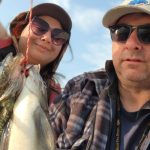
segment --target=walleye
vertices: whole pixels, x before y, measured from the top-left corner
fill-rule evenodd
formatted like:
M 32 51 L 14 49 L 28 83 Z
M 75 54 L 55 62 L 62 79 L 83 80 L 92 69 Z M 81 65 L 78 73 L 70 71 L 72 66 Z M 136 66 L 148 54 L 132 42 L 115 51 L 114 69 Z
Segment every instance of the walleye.
M 9 121 L 9 125 L 4 132 L 2 137 L 1 140 L 0 150 L 55 150 L 55 145 L 54 134 L 47 117 L 48 111 L 48 109 L 46 87 L 39 73 L 39 66 L 32 65 L 28 65 L 27 68 L 30 74 L 26 77 L 19 69 L 17 77 L 17 78 L 21 81 L 17 84 L 22 86 L 19 90 L 18 88 L 19 94 L 15 100 L 15 104 L 13 108 L 12 118 Z M 17 68 L 19 68 L 18 65 Z
M 1 138 L 4 127 L 10 118 L 12 114 L 15 101 L 16 98 L 20 92 L 22 85 L 22 78 L 23 77 L 19 76 L 19 69 L 21 69 L 20 65 L 19 64 L 21 56 L 22 55 L 19 55 L 13 59 L 12 53 L 11 53 L 7 55 L 7 56 L 3 61 L 0 66 L 0 138 Z M 17 70 L 15 69 L 16 67 L 17 69 Z

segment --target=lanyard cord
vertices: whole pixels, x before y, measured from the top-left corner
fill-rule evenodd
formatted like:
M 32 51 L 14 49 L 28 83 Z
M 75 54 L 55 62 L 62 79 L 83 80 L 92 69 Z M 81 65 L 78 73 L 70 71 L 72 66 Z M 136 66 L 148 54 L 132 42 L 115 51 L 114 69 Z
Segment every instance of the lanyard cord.
M 25 55 L 25 63 L 28 63 L 28 55 L 29 51 L 30 39 L 30 34 L 31 26 L 32 12 L 32 8 L 33 0 L 30 0 L 30 7 L 29 20 L 29 25 L 28 34 L 27 43 L 27 47 Z
M 116 138 L 115 141 L 116 139 L 115 144 L 115 150 L 120 150 L 120 146 L 121 132 L 121 128 L 120 113 L 120 102 L 118 99 L 117 103 L 117 107 L 116 122 L 116 135 L 115 133 Z M 147 125 L 144 131 L 140 141 L 138 145 L 137 150 L 146 150 L 148 147 L 150 143 L 150 120 L 147 124 Z M 142 148 L 145 147 L 144 149 Z
M 120 141 L 121 131 L 120 133 L 121 127 L 120 114 L 120 102 L 118 99 L 117 104 L 117 112 L 116 117 L 117 115 L 116 120 L 116 135 L 115 133 L 116 138 L 115 141 L 116 139 L 115 144 L 115 150 L 120 150 Z
M 26 67 L 28 63 L 28 56 L 29 52 L 30 38 L 31 22 L 32 16 L 32 8 L 33 0 L 30 0 L 30 5 L 29 18 L 29 27 L 28 32 L 27 45 L 26 52 L 24 58 L 21 63 L 22 66 L 23 64 L 23 72 L 26 77 L 28 77 L 29 73 L 28 70 L 30 70 L 26 68 Z

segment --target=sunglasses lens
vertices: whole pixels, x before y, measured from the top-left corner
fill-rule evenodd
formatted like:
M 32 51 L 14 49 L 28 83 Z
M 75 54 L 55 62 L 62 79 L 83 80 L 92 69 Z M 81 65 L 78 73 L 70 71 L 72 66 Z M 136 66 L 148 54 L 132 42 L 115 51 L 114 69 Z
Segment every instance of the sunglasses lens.
M 53 44 L 58 45 L 63 45 L 69 38 L 69 34 L 63 30 L 61 29 L 51 29 L 48 23 L 42 19 L 38 18 L 39 17 L 34 17 L 32 20 L 31 28 L 33 33 L 38 36 L 40 36 L 44 34 L 50 30 L 51 32 L 51 39 Z
M 138 27 L 137 31 L 138 37 L 141 42 L 146 44 L 150 44 L 150 25 L 145 25 Z
M 41 19 L 37 17 L 34 17 L 32 21 L 31 28 L 34 34 L 39 36 L 45 34 L 47 31 L 48 33 L 49 27 L 48 23 Z
M 51 32 L 52 39 L 54 44 L 57 45 L 63 45 L 68 39 L 69 38 L 69 34 L 68 33 L 61 29 L 53 29 Z
M 129 36 L 130 32 L 130 27 L 123 25 L 113 25 L 115 26 L 110 27 L 111 39 L 114 41 L 125 42 Z

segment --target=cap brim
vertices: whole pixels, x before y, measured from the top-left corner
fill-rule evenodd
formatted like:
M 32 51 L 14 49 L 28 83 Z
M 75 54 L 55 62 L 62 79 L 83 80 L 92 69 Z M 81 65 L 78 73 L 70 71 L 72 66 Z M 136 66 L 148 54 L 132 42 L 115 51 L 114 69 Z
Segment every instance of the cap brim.
M 112 9 L 105 14 L 103 18 L 102 22 L 105 27 L 108 27 L 115 24 L 118 19 L 125 15 L 133 13 L 145 13 L 150 14 L 150 5 L 149 7 L 147 6 L 145 7 L 144 5 L 139 7 L 137 6 L 120 6 L 113 9 Z

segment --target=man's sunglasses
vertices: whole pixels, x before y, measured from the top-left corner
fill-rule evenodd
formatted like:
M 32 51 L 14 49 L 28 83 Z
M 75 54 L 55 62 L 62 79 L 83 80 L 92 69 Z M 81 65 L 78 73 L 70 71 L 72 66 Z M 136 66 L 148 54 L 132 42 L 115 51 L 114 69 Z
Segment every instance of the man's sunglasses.
M 49 31 L 51 31 L 51 39 L 53 44 L 59 46 L 64 44 L 69 38 L 69 34 L 63 30 L 62 29 L 54 28 L 52 29 L 47 22 L 42 19 L 35 16 L 36 17 L 33 17 L 31 24 L 31 29 L 34 34 L 38 36 L 39 36 L 43 35 Z
M 146 44 L 150 44 L 150 24 L 146 24 L 137 26 L 133 26 L 124 24 L 119 24 L 121 25 L 117 24 L 119 25 L 114 25 L 109 27 L 111 36 L 111 39 L 114 41 L 122 42 L 126 42 L 129 37 L 134 30 L 136 29 L 137 36 L 139 41 L 142 43 Z

